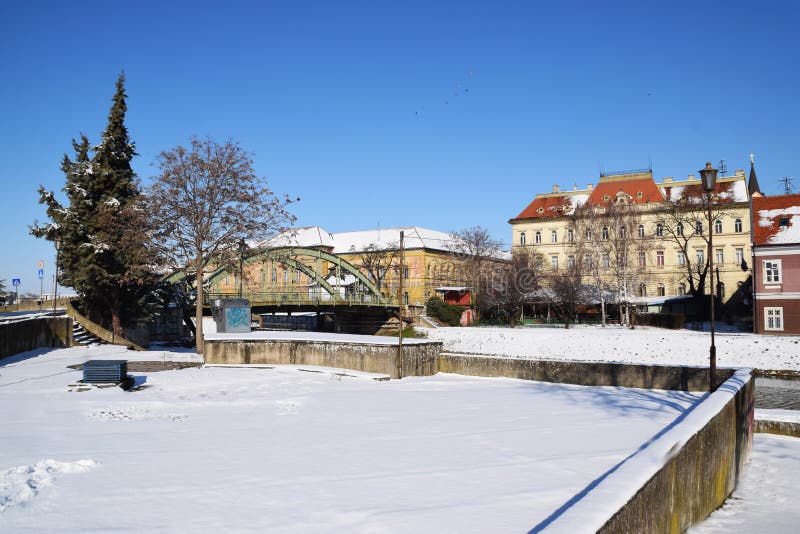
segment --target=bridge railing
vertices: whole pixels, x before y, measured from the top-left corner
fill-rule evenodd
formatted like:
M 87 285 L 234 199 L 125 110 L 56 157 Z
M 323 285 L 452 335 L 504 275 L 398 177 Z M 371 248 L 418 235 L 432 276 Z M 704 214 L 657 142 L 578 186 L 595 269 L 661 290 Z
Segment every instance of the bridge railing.
M 236 292 L 212 292 L 206 293 L 204 303 L 209 306 L 213 300 L 221 298 L 241 298 L 248 299 L 252 306 L 312 306 L 317 307 L 326 306 L 387 306 L 394 307 L 398 306 L 397 299 L 386 297 L 378 297 L 368 294 L 342 295 L 332 295 L 325 293 L 318 294 L 303 292 L 259 292 L 245 291 L 240 295 Z

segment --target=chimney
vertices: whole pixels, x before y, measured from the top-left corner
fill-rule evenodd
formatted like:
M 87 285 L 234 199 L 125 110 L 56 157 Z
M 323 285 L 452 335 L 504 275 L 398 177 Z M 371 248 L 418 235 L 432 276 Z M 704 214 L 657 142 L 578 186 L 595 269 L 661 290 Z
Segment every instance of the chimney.
M 592 183 L 588 183 L 587 186 L 587 190 L 593 190 L 593 185 Z
M 553 185 L 552 193 L 558 193 L 560 190 L 558 185 Z
M 573 191 L 578 191 L 578 187 L 575 183 L 573 186 Z
M 673 183 L 674 181 L 673 177 L 664 177 L 663 179 L 663 183 Z
M 741 169 L 739 169 L 735 171 L 735 175 L 738 176 L 745 176 L 745 171 Z
M 695 180 L 695 175 L 693 174 L 688 174 L 687 180 Z

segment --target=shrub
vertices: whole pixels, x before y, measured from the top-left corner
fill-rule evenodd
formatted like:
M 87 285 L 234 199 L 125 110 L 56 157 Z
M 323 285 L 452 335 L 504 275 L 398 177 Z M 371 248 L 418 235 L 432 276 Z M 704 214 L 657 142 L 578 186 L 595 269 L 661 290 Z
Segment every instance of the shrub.
M 426 303 L 427 314 L 434 317 L 451 326 L 459 326 L 463 308 L 459 306 L 452 305 L 444 303 L 441 298 L 437 296 L 432 296 Z

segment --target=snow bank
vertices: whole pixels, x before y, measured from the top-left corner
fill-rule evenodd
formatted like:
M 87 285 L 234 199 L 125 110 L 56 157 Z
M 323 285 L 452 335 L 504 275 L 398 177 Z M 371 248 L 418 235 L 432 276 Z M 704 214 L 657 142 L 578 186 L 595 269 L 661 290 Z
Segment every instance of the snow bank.
M 36 497 L 42 489 L 52 485 L 59 475 L 66 474 L 84 473 L 98 465 L 93 460 L 87 459 L 70 462 L 62 462 L 51 459 L 45 459 L 33 464 L 20 466 L 8 469 L 0 473 L 0 513 L 4 512 L 11 507 L 22 505 Z

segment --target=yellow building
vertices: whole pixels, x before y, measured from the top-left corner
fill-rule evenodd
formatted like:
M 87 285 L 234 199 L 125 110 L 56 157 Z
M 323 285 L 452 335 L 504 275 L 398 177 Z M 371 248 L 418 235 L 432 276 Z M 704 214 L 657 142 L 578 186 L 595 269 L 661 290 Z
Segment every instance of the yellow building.
M 509 221 L 512 226 L 513 251 L 535 252 L 549 270 L 565 269 L 581 261 L 585 278 L 597 273 L 607 288 L 652 311 L 658 311 L 665 300 L 689 294 L 708 258 L 708 222 L 706 212 L 707 201 L 700 180 L 692 174 L 680 181 L 668 176 L 657 184 L 650 169 L 601 175 L 598 183 L 564 192 L 554 185 L 552 192 L 540 194 L 518 215 Z M 749 263 L 751 255 L 749 205 L 750 196 L 744 171 L 738 169 L 732 176 L 719 176 L 713 198 L 712 219 L 714 265 L 719 271 L 718 295 L 725 303 L 750 276 L 742 268 L 743 260 Z M 625 256 L 614 257 L 615 248 L 609 243 L 625 238 Z M 623 284 L 617 267 L 624 261 L 628 268 Z M 751 187 L 758 188 L 754 170 L 751 166 Z M 704 292 L 709 293 L 707 280 Z M 589 264 L 598 269 L 586 269 Z
M 465 282 L 458 266 L 459 260 L 451 251 L 451 234 L 414 226 L 339 233 L 329 233 L 318 226 L 292 229 L 260 244 L 247 254 L 270 249 L 299 249 L 323 252 L 326 259 L 306 252 L 292 258 L 320 275 L 344 297 L 358 294 L 359 279 L 335 264 L 328 254 L 339 258 L 356 267 L 386 297 L 403 301 L 405 306 L 421 310 L 428 298 L 436 294 L 436 289 L 442 287 L 465 286 Z M 322 294 L 318 285 L 300 265 L 278 259 L 266 259 L 246 262 L 243 292 L 244 296 L 268 295 L 273 294 L 282 296 Z M 211 280 L 211 294 L 232 295 L 238 292 L 239 285 L 235 275 L 231 272 Z M 400 294 L 400 231 L 404 233 L 403 290 Z

